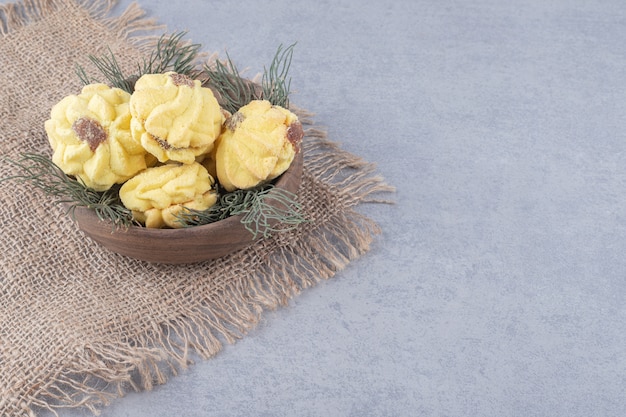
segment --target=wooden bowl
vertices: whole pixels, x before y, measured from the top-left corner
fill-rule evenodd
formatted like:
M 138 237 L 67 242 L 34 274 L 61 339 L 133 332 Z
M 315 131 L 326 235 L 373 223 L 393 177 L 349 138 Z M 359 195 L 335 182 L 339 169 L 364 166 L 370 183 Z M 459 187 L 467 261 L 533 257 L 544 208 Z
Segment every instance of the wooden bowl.
M 153 229 L 137 226 L 131 226 L 126 230 L 122 228 L 115 230 L 110 222 L 100 221 L 94 211 L 83 207 L 78 207 L 75 211 L 75 216 L 79 229 L 83 231 L 85 235 L 112 251 L 129 257 L 155 263 L 178 264 L 198 262 L 218 258 L 248 246 L 254 243 L 253 235 L 240 223 L 243 215 L 235 216 L 207 225 L 178 229 Z M 276 180 L 275 187 L 296 193 L 301 182 L 303 166 L 303 158 L 301 150 L 296 155 L 289 169 Z

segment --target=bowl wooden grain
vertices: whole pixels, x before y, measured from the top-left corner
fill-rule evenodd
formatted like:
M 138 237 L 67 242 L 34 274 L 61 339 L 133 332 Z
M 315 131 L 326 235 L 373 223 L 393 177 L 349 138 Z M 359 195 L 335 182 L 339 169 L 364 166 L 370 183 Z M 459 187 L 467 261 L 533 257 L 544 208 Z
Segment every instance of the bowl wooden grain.
M 121 229 L 114 230 L 110 222 L 100 221 L 94 211 L 83 207 L 78 207 L 75 211 L 75 219 L 79 228 L 85 235 L 112 251 L 132 258 L 155 263 L 176 264 L 193 263 L 218 258 L 244 248 L 254 243 L 253 235 L 240 223 L 243 215 L 235 216 L 207 225 L 178 229 L 153 229 L 137 226 L 132 226 L 127 229 Z M 301 150 L 296 155 L 288 170 L 279 177 L 274 186 L 296 194 L 302 180 L 303 158 Z

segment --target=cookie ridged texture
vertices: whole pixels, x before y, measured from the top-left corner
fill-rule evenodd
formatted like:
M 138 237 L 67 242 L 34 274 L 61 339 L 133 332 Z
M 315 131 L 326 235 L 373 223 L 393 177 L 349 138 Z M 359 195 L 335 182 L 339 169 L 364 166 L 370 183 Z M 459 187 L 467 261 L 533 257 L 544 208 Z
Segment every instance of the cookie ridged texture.
M 121 89 L 110 87 L 104 84 L 97 83 L 84 86 L 80 94 L 67 96 L 52 107 L 49 120 L 45 121 L 45 129 L 53 152 L 52 161 L 66 173 L 79 178 L 85 185 L 98 191 L 106 191 L 115 184 L 122 183 L 156 161 L 132 136 L 130 130 L 129 94 Z
M 133 212 L 134 218 L 152 229 L 166 227 L 176 228 L 181 227 L 177 216 L 185 207 L 197 210 L 206 210 L 217 202 L 217 193 L 214 188 L 214 180 L 202 165 L 195 162 L 191 164 L 178 164 L 172 163 L 147 169 L 126 182 L 121 188 L 119 193 L 122 203 Z
M 214 143 L 221 131 L 224 116 L 217 100 L 210 89 L 201 86 L 200 81 L 191 79 L 184 75 L 170 72 L 163 74 L 145 74 L 137 80 L 130 102 L 130 110 L 132 117 L 131 127 L 133 136 L 145 149 L 156 157 L 160 162 L 175 161 L 188 164 L 193 162 L 197 157 L 208 153 L 213 149 Z
M 239 189 L 248 189 L 275 178 L 287 170 L 299 149 L 300 142 L 302 138 L 302 127 L 295 114 L 284 108 L 272 105 L 268 100 L 254 100 L 242 108 L 227 120 L 224 129 L 217 142 L 214 154 L 216 171 L 219 182 L 228 191 Z

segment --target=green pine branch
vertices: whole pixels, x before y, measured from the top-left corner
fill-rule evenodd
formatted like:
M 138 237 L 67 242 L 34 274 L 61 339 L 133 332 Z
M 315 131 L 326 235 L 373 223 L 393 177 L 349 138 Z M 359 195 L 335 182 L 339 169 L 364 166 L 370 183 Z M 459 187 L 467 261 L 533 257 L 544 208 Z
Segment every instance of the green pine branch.
M 115 187 L 104 192 L 100 192 L 88 187 L 81 181 L 67 175 L 46 156 L 33 153 L 23 153 L 18 160 L 3 158 L 6 162 L 15 166 L 19 169 L 20 173 L 10 177 L 1 178 L 0 183 L 4 181 L 13 180 L 24 182 L 29 182 L 32 186 L 41 190 L 46 194 L 54 198 L 56 203 L 68 203 L 68 212 L 73 218 L 76 207 L 84 207 L 94 210 L 99 219 L 105 221 L 111 221 L 114 227 L 122 227 L 126 228 L 133 224 L 132 212 L 122 205 L 118 195 L 119 187 Z
M 257 99 L 264 99 L 275 105 L 288 108 L 291 80 L 288 75 L 293 55 L 295 43 L 286 48 L 280 45 L 269 68 L 264 68 L 261 85 L 257 87 L 250 81 L 243 78 L 228 54 L 225 62 L 216 61 L 213 68 L 205 64 L 204 71 L 207 76 L 206 85 L 216 92 L 221 105 L 232 114 L 251 101 Z
M 195 74 L 196 62 L 201 45 L 188 43 L 183 41 L 186 32 L 178 32 L 168 36 L 162 35 L 159 39 L 154 50 L 147 59 L 144 59 L 142 63 L 137 65 L 137 72 L 133 74 L 127 74 L 123 72 L 113 52 L 108 48 L 108 54 L 99 57 L 92 55 L 88 57 L 110 86 L 119 88 L 131 94 L 134 90 L 134 84 L 143 74 L 158 74 L 170 71 L 191 76 Z M 75 72 L 84 85 L 103 81 L 90 77 L 82 66 L 78 65 Z
M 268 237 L 275 232 L 291 230 L 306 221 L 302 211 L 302 207 L 296 200 L 296 196 L 292 193 L 283 189 L 274 187 L 271 183 L 246 190 L 238 190 L 222 195 L 214 206 L 204 210 L 185 209 L 178 217 L 179 222 L 185 227 L 198 226 L 208 224 L 225 219 L 229 217 L 243 214 L 241 222 L 252 235 L 252 240 L 259 236 Z

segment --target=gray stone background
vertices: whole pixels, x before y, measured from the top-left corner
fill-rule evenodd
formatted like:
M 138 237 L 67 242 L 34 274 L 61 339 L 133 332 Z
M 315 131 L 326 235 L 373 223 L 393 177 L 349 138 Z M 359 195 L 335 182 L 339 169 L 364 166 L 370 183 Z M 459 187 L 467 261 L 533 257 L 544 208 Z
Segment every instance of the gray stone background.
M 521 416 L 624 416 L 626 408 L 626 188 L 626 7 L 621 0 L 436 0 L 200 1 L 140 0 L 140 6 L 172 31 L 185 30 L 208 51 L 228 52 L 239 68 L 248 67 L 252 76 L 270 62 L 278 45 L 297 42 L 292 65 L 292 102 L 316 113 L 315 119 L 342 147 L 378 165 L 378 172 L 397 188 L 395 205 L 365 205 L 359 210 L 377 220 L 383 229 L 369 253 L 330 280 L 304 292 L 287 307 L 267 314 L 259 327 L 209 361 L 202 361 L 151 392 L 131 393 L 103 410 L 102 417 L 230 416 Z M 90 416 L 85 410 L 64 412 L 62 416 Z M 130 1 L 122 0 L 114 12 L 119 13 Z

